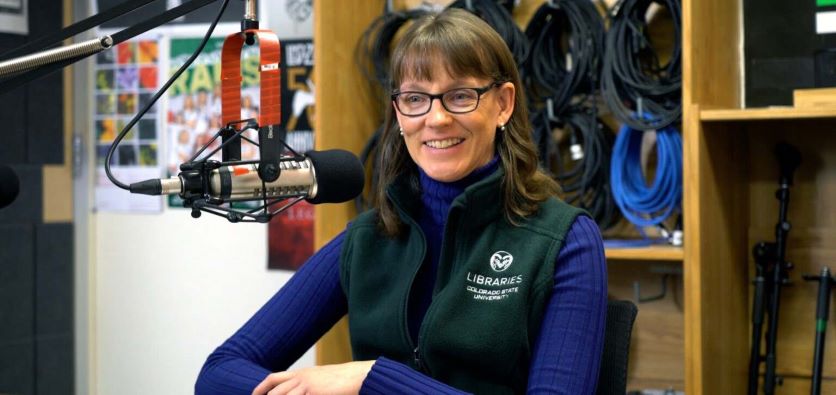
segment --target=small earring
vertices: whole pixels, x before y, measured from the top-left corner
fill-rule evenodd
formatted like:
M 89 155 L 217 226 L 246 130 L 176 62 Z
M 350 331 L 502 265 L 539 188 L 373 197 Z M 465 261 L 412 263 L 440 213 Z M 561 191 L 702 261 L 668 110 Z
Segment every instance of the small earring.
M 404 135 L 403 130 L 402 128 L 399 128 L 399 133 L 402 137 Z
M 505 132 L 506 130 L 506 125 L 504 124 L 500 124 L 499 127 L 500 131 Z

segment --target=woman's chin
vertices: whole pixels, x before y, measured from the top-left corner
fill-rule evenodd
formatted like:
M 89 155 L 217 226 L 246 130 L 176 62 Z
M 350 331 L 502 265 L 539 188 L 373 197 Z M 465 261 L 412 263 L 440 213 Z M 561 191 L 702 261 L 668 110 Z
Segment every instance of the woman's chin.
M 452 182 L 457 181 L 463 178 L 467 175 L 465 172 L 460 169 L 456 169 L 445 167 L 433 167 L 429 168 L 425 168 L 424 171 L 429 177 L 437 181 L 444 182 Z

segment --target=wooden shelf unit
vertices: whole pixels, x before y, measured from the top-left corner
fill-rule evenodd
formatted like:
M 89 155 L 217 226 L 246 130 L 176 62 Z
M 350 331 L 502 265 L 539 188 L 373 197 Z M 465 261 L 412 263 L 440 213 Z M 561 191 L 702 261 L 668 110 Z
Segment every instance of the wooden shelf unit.
M 740 108 L 730 109 L 705 109 L 700 111 L 699 116 L 701 121 L 741 121 L 795 119 L 812 119 L 831 118 L 836 117 L 836 107 L 814 107 L 806 108 L 784 107 L 771 107 L 769 108 L 741 109 Z
M 778 187 L 778 164 L 772 151 L 777 142 L 786 141 L 798 147 L 802 155 L 802 163 L 795 175 L 788 216 L 793 226 L 789 236 L 787 258 L 796 265 L 789 275 L 793 285 L 782 289 L 778 332 L 777 373 L 784 377 L 784 385 L 778 388 L 779 393 L 809 393 L 814 338 L 815 286 L 802 280 L 800 275 L 818 273 L 819 267 L 836 262 L 836 253 L 831 245 L 836 229 L 836 136 L 836 107 L 778 107 L 743 109 L 740 94 L 743 85 L 742 58 L 741 0 L 683 0 L 683 60 L 685 254 L 684 258 L 685 316 L 686 392 L 690 394 L 735 394 L 746 393 L 751 334 L 752 279 L 755 273 L 750 247 L 759 241 L 774 241 L 774 228 L 778 218 L 778 202 L 774 194 Z M 836 376 L 835 358 L 831 352 L 825 362 L 823 387 L 833 390 Z M 828 340 L 828 346 L 836 346 L 836 342 Z
M 649 261 L 682 261 L 684 256 L 684 251 L 682 247 L 666 246 L 650 246 L 652 247 L 632 248 L 605 248 L 605 255 L 608 260 L 626 260 Z

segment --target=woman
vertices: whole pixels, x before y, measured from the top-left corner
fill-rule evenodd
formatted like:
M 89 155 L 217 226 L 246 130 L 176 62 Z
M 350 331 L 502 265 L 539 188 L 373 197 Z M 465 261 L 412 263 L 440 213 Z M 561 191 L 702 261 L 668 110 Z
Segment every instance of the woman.
M 374 210 L 361 214 L 346 230 L 316 253 L 251 320 L 207 358 L 195 389 L 200 393 L 294 394 L 299 393 L 460 393 L 560 392 L 570 394 L 593 394 L 596 386 L 606 311 L 606 269 L 599 229 L 587 215 L 553 197 L 558 186 L 538 169 L 518 73 L 508 48 L 492 28 L 466 11 L 451 9 L 415 22 L 402 38 L 392 56 L 392 106 L 386 119 L 392 127 L 382 137 L 380 159 L 381 179 Z M 347 312 L 355 362 L 283 371 Z

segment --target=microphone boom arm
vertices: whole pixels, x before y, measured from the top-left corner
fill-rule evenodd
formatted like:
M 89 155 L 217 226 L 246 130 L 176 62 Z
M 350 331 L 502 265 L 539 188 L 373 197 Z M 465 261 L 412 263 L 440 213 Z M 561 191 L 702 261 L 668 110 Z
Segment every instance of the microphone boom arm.
M 3 54 L 0 64 L 0 94 L 10 91 L 24 84 L 114 46 L 218 0 L 190 0 L 161 14 L 124 29 L 112 35 L 62 47 L 50 48 L 65 40 L 117 17 L 125 15 L 148 4 L 154 0 L 131 0 L 69 26 L 59 32 Z M 21 55 L 37 46 L 40 51 Z

